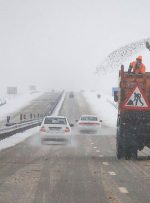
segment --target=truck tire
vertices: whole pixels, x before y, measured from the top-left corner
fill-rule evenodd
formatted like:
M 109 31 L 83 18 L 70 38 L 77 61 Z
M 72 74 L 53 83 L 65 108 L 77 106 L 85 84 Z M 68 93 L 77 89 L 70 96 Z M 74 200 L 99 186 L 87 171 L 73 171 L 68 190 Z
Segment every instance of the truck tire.
M 134 149 L 132 153 L 132 158 L 133 160 L 137 160 L 138 156 L 138 150 L 136 149 Z
M 131 158 L 131 154 L 130 150 L 127 150 L 125 153 L 125 158 L 126 160 L 130 160 Z
M 121 159 L 123 156 L 123 149 L 122 145 L 121 132 L 120 126 L 118 126 L 117 133 L 116 146 L 116 153 L 117 159 Z
M 117 149 L 116 156 L 117 154 L 117 159 L 121 159 L 123 155 L 122 147 L 118 144 L 117 145 Z

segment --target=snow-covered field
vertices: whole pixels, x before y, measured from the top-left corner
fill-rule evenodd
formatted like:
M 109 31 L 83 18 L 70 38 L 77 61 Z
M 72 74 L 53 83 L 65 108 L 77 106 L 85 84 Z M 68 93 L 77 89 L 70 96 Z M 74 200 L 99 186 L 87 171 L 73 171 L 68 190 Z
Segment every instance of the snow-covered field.
M 39 93 L 32 94 L 28 93 L 18 95 L 9 97 L 7 99 L 7 103 L 5 105 L 1 106 L 0 107 L 0 119 L 2 119 L 8 115 L 16 111 L 17 111 L 27 105 L 31 103 L 30 102 L 34 99 L 38 97 L 42 94 L 43 94 L 43 92 L 39 92 Z

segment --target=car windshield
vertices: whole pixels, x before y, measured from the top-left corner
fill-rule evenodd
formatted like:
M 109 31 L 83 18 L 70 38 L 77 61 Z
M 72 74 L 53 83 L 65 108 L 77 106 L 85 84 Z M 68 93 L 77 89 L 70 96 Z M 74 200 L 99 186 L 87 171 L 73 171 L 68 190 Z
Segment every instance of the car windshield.
M 44 123 L 45 124 L 63 124 L 63 125 L 67 124 L 66 119 L 66 118 L 50 117 L 46 117 Z
M 98 120 L 97 117 L 87 116 L 81 117 L 81 120 L 84 121 L 97 121 Z

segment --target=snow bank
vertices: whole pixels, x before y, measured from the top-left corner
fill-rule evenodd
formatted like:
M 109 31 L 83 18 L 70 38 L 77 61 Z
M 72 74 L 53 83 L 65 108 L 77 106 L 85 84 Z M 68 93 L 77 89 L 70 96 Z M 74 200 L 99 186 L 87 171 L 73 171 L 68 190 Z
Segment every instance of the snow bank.
M 44 93 L 40 92 L 35 94 L 25 93 L 27 94 L 18 95 L 11 97 L 7 99 L 7 103 L 5 105 L 1 106 L 0 107 L 0 118 L 2 119 L 8 115 L 16 111 L 17 111 L 27 105 L 31 103 L 30 102 L 34 99 L 38 97 L 42 94 Z
M 99 118 L 103 120 L 103 123 L 111 127 L 116 127 L 117 115 L 117 105 L 113 102 L 113 98 L 110 96 L 102 94 L 99 92 L 85 92 L 83 94 L 91 108 L 94 112 L 95 114 L 99 116 Z M 98 93 L 100 95 L 102 96 L 99 98 L 97 98 Z
M 64 92 L 61 98 L 61 99 L 55 109 L 53 113 L 51 114 L 54 116 L 58 115 L 63 104 L 65 97 L 66 93 Z
M 0 151 L 7 148 L 12 147 L 28 138 L 29 137 L 37 133 L 38 133 L 39 127 L 35 127 L 35 128 L 30 129 L 22 133 L 18 133 L 12 136 L 7 138 L 0 141 Z

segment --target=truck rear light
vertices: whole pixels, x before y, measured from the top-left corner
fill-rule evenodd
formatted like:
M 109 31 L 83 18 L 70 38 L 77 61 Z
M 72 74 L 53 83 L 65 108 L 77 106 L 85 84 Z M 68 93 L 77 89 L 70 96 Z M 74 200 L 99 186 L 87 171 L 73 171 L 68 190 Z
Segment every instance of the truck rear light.
M 65 132 L 70 132 L 70 130 L 67 126 L 65 129 Z
M 46 132 L 46 130 L 44 126 L 43 125 L 40 129 L 41 132 Z

